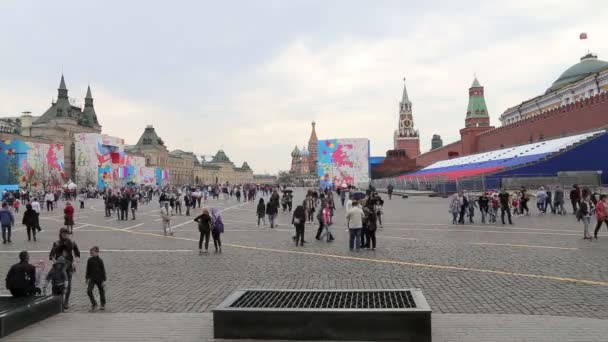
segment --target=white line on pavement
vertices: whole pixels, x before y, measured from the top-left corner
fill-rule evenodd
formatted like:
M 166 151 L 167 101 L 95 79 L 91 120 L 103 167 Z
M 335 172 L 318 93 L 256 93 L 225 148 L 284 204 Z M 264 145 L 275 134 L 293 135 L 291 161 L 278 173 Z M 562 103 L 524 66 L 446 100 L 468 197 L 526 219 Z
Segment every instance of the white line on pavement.
M 73 228 L 73 230 L 77 230 L 88 226 L 91 224 L 84 224 L 84 225 L 77 227 Z
M 103 253 L 106 252 L 191 252 L 194 250 L 180 249 L 173 250 L 169 249 L 148 250 L 138 249 L 131 249 L 133 250 L 127 249 L 102 249 L 99 251 Z M 22 251 L 18 250 L 15 250 L 11 251 L 0 251 L 0 253 L 19 253 Z M 47 253 L 50 251 L 28 251 L 28 253 Z
M 175 229 L 182 226 L 186 225 L 186 224 L 194 222 L 193 220 L 188 220 L 180 224 L 173 226 L 172 225 L 172 229 Z
M 143 225 L 145 223 L 139 223 L 139 224 L 129 227 L 122 229 L 126 231 L 127 230 L 138 227 Z

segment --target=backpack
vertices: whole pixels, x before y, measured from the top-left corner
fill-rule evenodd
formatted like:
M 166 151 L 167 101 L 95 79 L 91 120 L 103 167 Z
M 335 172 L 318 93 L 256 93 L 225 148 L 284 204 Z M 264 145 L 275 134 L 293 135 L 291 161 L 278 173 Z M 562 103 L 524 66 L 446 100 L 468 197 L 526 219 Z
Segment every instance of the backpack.
M 580 202 L 579 210 L 577 212 L 576 217 L 579 221 L 580 220 L 588 213 L 589 209 L 587 203 L 583 201 L 584 202 Z

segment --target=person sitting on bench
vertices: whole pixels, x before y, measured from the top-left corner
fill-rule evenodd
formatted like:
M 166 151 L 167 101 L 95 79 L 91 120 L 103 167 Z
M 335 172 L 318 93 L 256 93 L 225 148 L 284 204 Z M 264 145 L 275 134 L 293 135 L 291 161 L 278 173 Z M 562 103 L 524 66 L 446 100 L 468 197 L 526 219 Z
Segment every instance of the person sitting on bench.
M 29 253 L 26 251 L 21 251 L 19 255 L 20 262 L 11 267 L 6 277 L 6 287 L 11 293 L 13 297 L 24 297 L 40 293 L 40 289 L 35 287 L 35 277 L 36 271 L 34 266 L 29 263 Z

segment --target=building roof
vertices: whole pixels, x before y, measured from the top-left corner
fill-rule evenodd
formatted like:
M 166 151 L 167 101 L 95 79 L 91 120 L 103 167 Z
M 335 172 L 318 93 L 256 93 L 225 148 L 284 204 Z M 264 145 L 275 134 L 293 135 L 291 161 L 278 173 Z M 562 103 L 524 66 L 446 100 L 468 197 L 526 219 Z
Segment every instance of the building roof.
M 575 64 L 564 71 L 552 85 L 547 89 L 546 93 L 548 93 L 556 90 L 578 81 L 590 75 L 601 71 L 608 68 L 608 62 L 600 60 L 599 61 L 597 56 L 590 53 L 580 58 L 580 62 Z
M 317 142 L 318 140 L 316 133 L 316 129 L 315 128 L 316 124 L 313 120 L 312 125 L 312 130 L 311 135 L 309 141 L 309 145 L 310 143 L 311 142 Z
M 481 87 L 481 86 L 477 78 L 475 77 L 473 82 L 471 86 L 472 87 Z
M 400 102 L 404 103 L 409 102 L 409 98 L 405 82 L 405 78 L 403 79 L 404 83 L 402 97 L 402 101 Z
M 219 150 L 216 154 L 212 159 L 211 163 L 227 163 L 231 162 L 230 160 L 223 150 Z
M 301 151 L 301 156 L 306 157 L 308 157 L 310 153 L 309 152 L 306 147 L 307 146 L 303 146 L 303 147 Z
M 87 92 L 85 98 L 85 105 L 81 116 L 78 121 L 78 123 L 85 126 L 99 125 L 97 117 L 93 104 L 93 98 L 91 92 L 90 86 L 87 86 Z
M 301 156 L 301 152 L 299 148 L 298 149 L 297 144 L 294 148 L 294 149 L 291 154 L 292 157 L 295 158 L 299 157 Z
M 155 131 L 154 127 L 151 125 L 147 125 L 144 132 L 141 136 L 136 145 L 137 146 L 164 146 L 164 142 L 162 140 L 157 134 Z
M 475 78 L 469 92 L 469 99 L 466 116 L 467 118 L 476 117 L 489 117 L 483 93 L 483 88 L 480 84 L 476 77 Z M 473 90 L 473 88 L 482 88 L 482 91 L 478 93 Z
M 247 162 L 246 161 L 244 162 L 243 163 L 241 167 L 242 170 L 251 170 L 251 169 Z
M 215 165 L 211 163 L 207 162 L 204 162 L 199 165 L 203 168 L 210 169 L 218 170 L 222 168 L 221 167 L 220 165 Z

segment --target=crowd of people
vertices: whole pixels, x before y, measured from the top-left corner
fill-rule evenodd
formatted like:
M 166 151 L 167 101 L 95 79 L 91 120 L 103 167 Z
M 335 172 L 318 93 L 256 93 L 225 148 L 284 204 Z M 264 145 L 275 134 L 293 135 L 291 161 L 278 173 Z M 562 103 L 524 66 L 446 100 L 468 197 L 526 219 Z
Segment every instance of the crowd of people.
M 304 246 L 305 225 L 314 223 L 315 217 L 318 223 L 318 228 L 315 236 L 315 240 L 331 242 L 335 241 L 335 235 L 333 231 L 334 217 L 336 209 L 334 197 L 340 198 L 340 202 L 346 213 L 345 217 L 349 234 L 349 249 L 354 252 L 363 249 L 376 249 L 376 231 L 378 226 L 382 227 L 382 218 L 384 201 L 374 189 L 370 187 L 366 193 L 356 192 L 351 188 L 324 189 L 318 190 L 309 190 L 303 202 L 295 208 L 292 218 L 292 223 L 295 228 L 295 235 L 293 239 L 297 246 Z
M 493 192 L 484 192 L 477 195 L 461 191 L 453 195 L 450 200 L 449 211 L 452 216 L 452 224 L 474 223 L 475 212 L 479 211 L 482 223 L 496 224 L 500 213 L 501 224 L 513 224 L 512 216 L 530 216 L 530 202 L 535 203 L 538 215 L 545 215 L 549 213 L 556 215 L 568 215 L 565 205 L 566 193 L 559 185 L 552 188 L 540 187 L 535 193 L 523 187 L 516 191 L 509 192 L 504 189 Z M 582 188 L 575 184 L 569 191 L 568 196 L 571 207 L 571 212 L 584 226 L 583 233 L 584 239 L 597 239 L 601 225 L 605 222 L 608 228 L 608 217 L 605 206 L 606 200 L 606 195 L 599 195 L 593 192 L 587 187 Z M 589 228 L 592 216 L 596 217 L 596 225 L 592 236 Z
M 291 215 L 295 233 L 293 240 L 297 246 L 303 246 L 305 226 L 319 222 L 315 237 L 319 241 L 333 242 L 336 238 L 333 228 L 337 199 L 345 209 L 350 250 L 376 249 L 376 230 L 382 223 L 383 199 L 371 188 L 365 193 L 351 189 L 312 189 L 307 192 L 304 201 L 293 210 L 293 190 L 283 187 L 248 185 L 233 186 L 204 186 L 173 188 L 127 188 L 112 190 L 85 190 L 74 192 L 48 192 L 36 194 L 25 192 L 5 193 L 0 216 L 4 243 L 11 243 L 11 229 L 19 212 L 19 205 L 23 202 L 27 204 L 22 219 L 29 240 L 36 240 L 36 233 L 42 230 L 40 226 L 40 215 L 45 206 L 40 203 L 39 198 L 46 206 L 47 210 L 57 210 L 61 199 L 65 200 L 63 210 L 64 216 L 63 225 L 59 231 L 59 238 L 52 245 L 49 255 L 50 264 L 42 260 L 35 265 L 31 265 L 28 251 L 19 252 L 19 262 L 9 269 L 6 279 L 6 287 L 14 297 L 30 296 L 46 292 L 50 286 L 50 294 L 62 296 L 64 309 L 68 309 L 74 277 L 80 257 L 80 248 L 73 238 L 75 221 L 75 210 L 70 201 L 77 200 L 81 202 L 80 208 L 84 208 L 84 202 L 91 198 L 102 197 L 105 216 L 111 220 L 135 220 L 139 206 L 148 204 L 157 199 L 164 235 L 173 235 L 171 220 L 174 215 L 193 215 L 200 235 L 198 243 L 199 254 L 207 254 L 211 239 L 217 253 L 222 253 L 221 236 L 225 229 L 220 209 L 209 207 L 209 199 L 232 198 L 238 202 L 257 201 L 256 217 L 258 226 L 269 224 L 270 228 L 278 227 L 277 218 L 280 212 Z M 106 305 L 105 286 L 106 272 L 99 247 L 95 246 L 89 250 L 90 256 L 85 271 L 86 291 L 91 303 L 91 310 L 104 309 Z M 93 293 L 96 287 L 99 294 L 99 304 Z

